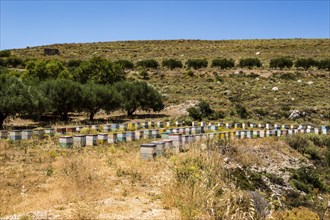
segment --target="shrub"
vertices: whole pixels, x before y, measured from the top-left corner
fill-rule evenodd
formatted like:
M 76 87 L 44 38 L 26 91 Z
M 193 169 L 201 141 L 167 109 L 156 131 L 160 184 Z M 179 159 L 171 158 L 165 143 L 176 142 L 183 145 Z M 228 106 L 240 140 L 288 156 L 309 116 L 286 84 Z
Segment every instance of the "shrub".
M 219 75 L 218 73 L 214 73 L 215 81 L 220 82 L 224 82 L 224 78 Z
M 174 59 L 167 59 L 162 61 L 162 66 L 165 67 L 166 67 L 172 70 L 176 68 L 182 68 L 182 66 L 183 66 L 181 61 Z
M 320 144 L 319 141 L 321 140 L 317 140 L 317 138 L 313 137 L 317 135 L 308 134 L 310 135 L 296 134 L 298 135 L 293 135 L 288 137 L 285 139 L 289 146 L 295 149 L 300 152 L 300 153 L 309 155 L 311 158 L 312 159 L 320 159 L 320 156 L 315 144 Z
M 242 67 L 246 67 L 250 68 L 255 67 L 260 67 L 262 66 L 261 61 L 257 58 L 244 58 L 246 59 L 241 59 L 239 63 L 239 66 Z
M 68 61 L 66 65 L 68 68 L 75 68 L 80 66 L 83 61 L 82 60 L 78 60 L 72 59 Z
M 290 178 L 293 181 L 291 181 L 295 187 L 299 190 L 309 193 L 315 188 L 319 189 L 321 191 L 325 191 L 326 189 L 325 185 L 324 184 L 319 177 L 319 176 L 313 168 L 309 167 L 302 167 L 295 171 L 294 172 Z
M 9 50 L 0 50 L 0 57 L 10 57 L 11 55 L 11 51 Z
M 193 70 L 190 69 L 186 71 L 185 74 L 186 76 L 193 77 L 194 75 L 194 74 Z
M 201 113 L 198 108 L 194 107 L 191 107 L 187 109 L 188 115 L 195 120 L 202 120 L 202 116 Z
M 0 58 L 0 66 L 2 67 L 6 67 L 7 66 L 7 62 L 5 58 Z
M 296 68 L 300 68 L 300 67 L 304 69 L 304 70 L 308 70 L 310 67 L 314 66 L 318 66 L 318 62 L 315 60 L 311 58 L 306 59 L 302 58 L 304 59 L 299 59 L 295 62 L 295 66 Z
M 208 63 L 209 62 L 205 59 L 188 59 L 188 61 L 186 63 L 187 67 L 190 68 L 198 69 L 204 67 L 204 68 L 207 67 Z
M 270 68 L 273 68 L 278 69 L 276 68 L 282 69 L 286 67 L 287 68 L 291 68 L 293 66 L 293 62 L 290 58 L 280 57 L 278 58 L 274 58 L 270 60 Z
M 113 63 L 121 65 L 124 69 L 133 69 L 134 67 L 134 66 L 133 62 L 132 62 L 128 60 L 117 60 L 113 62 Z
M 21 58 L 15 57 L 8 57 L 6 62 L 7 64 L 7 66 L 12 67 L 22 67 L 24 66 L 24 62 Z
M 145 80 L 149 79 L 149 75 L 146 69 L 147 68 L 145 68 L 141 66 L 140 66 L 136 69 L 138 70 L 138 74 L 141 78 Z
M 236 104 L 235 107 L 236 113 L 243 119 L 244 119 L 248 118 L 248 114 L 249 115 L 247 110 L 244 105 L 240 104 Z
M 201 120 L 203 118 L 207 118 L 212 116 L 214 112 L 214 110 L 210 107 L 209 103 L 205 102 L 206 101 L 202 101 L 195 107 L 191 107 L 187 109 L 189 116 L 195 120 Z
M 292 73 L 284 73 L 280 75 L 280 78 L 286 80 L 294 80 L 298 77 L 294 74 Z
M 156 69 L 159 65 L 157 61 L 153 59 L 145 59 L 147 60 L 142 60 L 137 62 L 136 65 L 136 67 L 140 67 L 139 66 L 146 68 L 152 68 Z
M 268 112 L 263 108 L 257 108 L 253 109 L 253 112 L 258 116 L 264 116 L 268 115 Z
M 320 60 L 318 63 L 318 69 L 321 69 L 330 70 L 330 58 L 328 58 L 326 59 Z
M 219 58 L 217 59 L 212 60 L 211 67 L 220 67 L 222 69 L 233 68 L 235 66 L 234 61 L 233 59 Z

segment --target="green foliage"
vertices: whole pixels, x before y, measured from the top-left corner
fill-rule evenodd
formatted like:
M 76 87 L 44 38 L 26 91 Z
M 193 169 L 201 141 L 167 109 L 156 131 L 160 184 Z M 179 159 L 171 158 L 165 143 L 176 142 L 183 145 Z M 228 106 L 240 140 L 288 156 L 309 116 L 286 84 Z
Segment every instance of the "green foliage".
M 6 67 L 7 65 L 7 60 L 4 58 L 0 58 L 0 67 Z
M 76 68 L 80 66 L 83 61 L 81 60 L 71 59 L 67 62 L 66 66 L 69 68 Z
M 206 101 L 202 101 L 195 107 L 191 107 L 187 109 L 189 116 L 195 120 L 202 120 L 203 118 L 207 118 L 212 117 L 212 116 L 214 113 L 214 111 Z
M 208 65 L 208 61 L 205 59 L 188 59 L 188 61 L 186 63 L 187 67 L 190 68 L 198 69 L 207 67 Z
M 6 61 L 7 68 L 8 67 L 12 67 L 14 68 L 19 67 L 24 67 L 24 63 L 23 59 L 16 57 L 8 57 Z
M 187 111 L 190 117 L 194 120 L 202 120 L 202 115 L 199 109 L 195 107 L 191 107 L 187 109 Z
M 149 79 L 149 75 L 147 69 L 144 67 L 140 66 L 137 68 L 138 74 L 141 78 L 145 80 Z
M 152 68 L 157 69 L 159 65 L 157 61 L 153 59 L 144 59 L 146 60 L 141 60 L 136 63 L 136 67 L 140 67 L 139 66 L 146 68 Z
M 185 72 L 186 77 L 187 76 L 192 77 L 194 76 L 194 74 L 193 70 L 189 69 Z
M 34 98 L 30 89 L 26 86 L 19 80 L 15 77 L 9 77 L 1 73 L 0 78 L 0 128 L 2 128 L 4 120 L 9 116 L 14 116 L 18 114 L 28 113 L 34 110 Z
M 217 73 L 214 73 L 215 81 L 223 83 L 224 82 L 224 78 Z
M 112 63 L 117 64 L 121 66 L 123 67 L 121 68 L 128 69 L 133 69 L 134 67 L 134 66 L 133 62 L 132 62 L 128 60 L 120 59 L 122 60 L 117 60 Z
M 295 67 L 298 68 L 304 68 L 302 69 L 307 70 L 311 67 L 314 66 L 318 66 L 318 62 L 315 60 L 311 58 L 306 59 L 304 58 L 300 59 L 298 59 L 295 63 Z
M 112 89 L 108 86 L 96 84 L 92 82 L 90 82 L 81 86 L 82 88 L 82 92 L 81 96 L 82 100 L 81 105 L 82 110 L 88 113 L 89 113 L 89 120 L 93 120 L 94 116 L 100 109 L 104 109 L 108 112 L 115 110 L 119 105 L 115 95 Z
M 83 62 L 80 66 L 80 67 L 75 70 L 74 75 L 74 79 L 79 82 L 84 83 L 85 83 L 90 80 L 96 83 L 103 84 L 112 84 L 119 81 L 124 80 L 125 80 L 126 76 L 126 75 L 123 68 L 120 64 L 112 63 L 109 61 L 100 57 L 93 57 L 91 60 Z
M 286 80 L 296 80 L 297 76 L 296 74 L 290 73 L 282 73 L 284 74 L 280 74 L 280 78 Z
M 11 55 L 11 51 L 9 50 L 0 50 L 0 57 L 10 57 Z
M 147 111 L 151 110 L 156 112 L 162 110 L 164 106 L 161 94 L 157 92 L 154 88 L 150 86 L 145 82 L 136 81 L 132 82 L 122 81 L 124 82 L 119 82 L 114 85 L 114 90 L 118 93 L 120 106 L 122 109 L 126 111 L 128 116 L 132 116 L 137 109 L 141 109 Z
M 245 106 L 241 104 L 236 104 L 235 107 L 236 113 L 243 119 L 249 118 L 248 117 L 249 115 L 247 110 Z
M 57 60 L 44 61 L 42 60 L 31 60 L 26 63 L 26 67 L 27 71 L 24 74 L 23 78 L 28 79 L 37 79 L 43 81 L 49 79 L 55 79 L 59 78 L 68 79 L 72 79 L 73 77 L 66 67 L 61 61 Z
M 262 117 L 268 115 L 268 112 L 263 108 L 257 108 L 253 109 L 253 111 L 257 116 Z
M 329 71 L 330 69 L 330 58 L 325 59 L 321 60 L 318 62 L 318 69 L 324 69 Z
M 41 90 L 48 99 L 51 110 L 56 114 L 61 115 L 63 120 L 68 120 L 68 113 L 71 112 L 77 111 L 81 109 L 82 97 L 82 89 L 80 84 L 76 82 L 70 80 L 62 79 L 58 79 L 54 80 L 48 80 L 42 83 Z
M 233 59 L 219 58 L 212 60 L 211 67 L 220 67 L 222 69 L 233 68 L 235 65 L 235 63 Z
M 315 145 L 315 142 L 318 146 L 320 144 L 319 140 L 315 136 L 317 135 L 310 134 L 306 135 L 302 134 L 297 134 L 295 135 L 289 136 L 285 139 L 289 146 L 295 149 L 301 153 L 306 155 L 312 159 L 320 159 L 320 156 L 318 151 Z
M 268 190 L 268 188 L 265 182 L 263 181 L 262 176 L 262 175 L 257 172 L 253 172 L 246 169 L 247 170 L 244 170 L 240 168 L 237 168 L 230 171 L 228 177 L 233 180 L 234 180 L 237 186 L 244 190 L 251 190 L 253 191 L 257 189 L 264 190 Z
M 277 68 L 281 69 L 286 68 L 290 69 L 293 65 L 293 61 L 289 58 L 284 57 L 280 57 L 278 58 L 274 58 L 270 60 L 270 68 L 274 68 L 277 69 Z
M 172 59 L 166 59 L 162 61 L 162 66 L 165 67 L 166 67 L 172 70 L 176 68 L 182 68 L 182 66 L 183 66 L 181 61 L 180 60 Z
M 295 170 L 291 177 L 290 176 L 291 182 L 297 189 L 305 192 L 306 193 L 310 193 L 316 188 L 320 190 L 321 191 L 325 191 L 326 189 L 325 185 L 324 184 L 315 170 L 311 167 L 302 167 L 297 170 Z
M 261 61 L 257 58 L 242 58 L 241 60 L 240 58 L 239 65 L 241 67 L 246 67 L 251 68 L 256 67 L 260 67 L 262 66 Z

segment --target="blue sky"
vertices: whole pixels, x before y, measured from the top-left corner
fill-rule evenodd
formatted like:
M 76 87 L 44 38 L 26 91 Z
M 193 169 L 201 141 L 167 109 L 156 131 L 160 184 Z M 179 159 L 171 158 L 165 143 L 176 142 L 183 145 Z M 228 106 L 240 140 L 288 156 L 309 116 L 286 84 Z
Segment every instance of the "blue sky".
M 59 43 L 95 42 L 104 41 L 135 40 L 180 39 L 201 39 L 212 40 L 235 39 L 301 38 L 330 38 L 329 22 L 330 18 L 329 0 L 298 1 L 294 0 L 288 1 L 283 0 L 271 1 L 264 0 L 254 1 L 136 1 L 67 1 L 59 0 L 55 1 L 1 0 L 1 19 L 0 24 L 1 32 L 0 49 L 23 48 L 30 46 L 35 46 Z

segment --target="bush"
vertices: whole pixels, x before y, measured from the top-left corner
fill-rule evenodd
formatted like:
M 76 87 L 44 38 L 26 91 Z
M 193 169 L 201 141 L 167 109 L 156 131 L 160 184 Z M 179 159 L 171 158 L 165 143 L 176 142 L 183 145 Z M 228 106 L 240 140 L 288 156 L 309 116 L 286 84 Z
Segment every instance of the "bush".
M 277 58 L 275 58 L 270 60 L 270 68 L 274 68 L 277 69 L 277 68 L 281 69 L 285 68 L 285 67 L 290 69 L 293 65 L 293 61 L 289 58 L 281 57 Z
M 0 58 L 0 66 L 2 67 L 6 67 L 7 66 L 7 62 L 5 58 Z
M 286 80 L 294 80 L 298 77 L 294 74 L 292 73 L 284 73 L 280 75 L 280 78 Z
M 255 67 L 260 67 L 262 66 L 261 61 L 257 58 L 244 58 L 246 59 L 241 59 L 239 63 L 239 66 L 242 67 L 246 67 L 250 68 Z
M 133 69 L 134 67 L 134 66 L 133 62 L 132 62 L 128 60 L 117 60 L 112 63 L 114 63 L 120 65 L 125 69 Z
M 194 76 L 194 74 L 193 70 L 189 69 L 185 72 L 186 77 L 187 76 L 192 77 Z
M 182 66 L 183 66 L 181 61 L 174 59 L 166 59 L 162 61 L 162 66 L 165 67 L 166 67 L 172 70 L 176 68 L 182 68 Z
M 299 59 L 295 62 L 295 66 L 296 68 L 300 68 L 300 67 L 304 69 L 304 70 L 308 70 L 310 67 L 314 66 L 318 66 L 318 62 L 315 60 L 311 58 L 306 59 L 302 58 L 304 59 Z
M 290 178 L 294 186 L 299 190 L 309 193 L 315 188 L 320 189 L 318 190 L 323 191 L 327 190 L 324 184 L 319 177 L 319 176 L 313 168 L 309 167 L 302 167 L 295 171 L 294 172 Z
M 137 62 L 136 65 L 136 67 L 140 67 L 139 66 L 146 68 L 152 68 L 157 69 L 159 65 L 157 61 L 153 59 L 145 59 L 147 60 L 142 60 Z
M 235 107 L 236 113 L 243 119 L 244 119 L 248 118 L 248 114 L 249 115 L 247 110 L 244 105 L 240 104 L 236 104 Z
M 289 146 L 297 150 L 298 151 L 303 154 L 309 155 L 310 158 L 316 160 L 314 159 L 319 159 L 321 158 L 317 149 L 316 146 L 323 146 L 323 145 L 321 141 L 317 135 L 311 134 L 306 135 L 302 134 L 296 134 L 298 135 L 294 135 L 286 137 L 286 139 L 285 139 Z
M 223 58 L 224 59 L 219 58 L 217 59 L 212 60 L 211 67 L 220 67 L 222 69 L 232 68 L 236 65 L 235 64 L 233 59 L 229 59 Z
M 11 51 L 9 50 L 0 50 L 0 57 L 10 57 L 11 55 Z
M 68 68 L 75 68 L 80 66 L 83 61 L 82 60 L 78 60 L 72 59 L 68 61 L 66 65 Z
M 204 68 L 207 67 L 208 63 L 209 62 L 205 59 L 188 59 L 188 61 L 186 63 L 187 67 L 190 68 L 198 69 L 204 67 Z
M 195 120 L 201 120 L 203 118 L 207 118 L 212 116 L 214 112 L 214 110 L 210 107 L 209 103 L 205 102 L 206 101 L 202 101 L 195 107 L 191 107 L 187 109 L 189 116 Z
M 330 70 L 330 58 L 328 58 L 326 59 L 320 60 L 318 63 L 318 69 L 321 69 Z
M 14 67 L 14 68 L 18 67 L 22 67 L 24 66 L 24 62 L 21 58 L 15 57 L 8 57 L 6 62 L 8 67 Z

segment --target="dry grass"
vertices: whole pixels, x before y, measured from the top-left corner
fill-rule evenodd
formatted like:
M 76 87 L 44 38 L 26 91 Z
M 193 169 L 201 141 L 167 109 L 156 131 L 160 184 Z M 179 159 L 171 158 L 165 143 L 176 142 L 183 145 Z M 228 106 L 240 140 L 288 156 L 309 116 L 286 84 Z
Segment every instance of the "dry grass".
M 220 57 L 232 58 L 237 61 L 243 57 L 256 57 L 256 52 L 260 52 L 259 58 L 263 61 L 269 61 L 269 59 L 279 56 L 287 56 L 293 58 L 302 58 L 309 57 L 318 59 L 328 57 L 330 54 L 329 39 L 280 39 L 276 40 L 228 40 L 216 41 L 194 40 L 181 40 L 137 41 L 106 42 L 90 43 L 64 44 L 59 44 L 21 49 L 13 50 L 12 54 L 25 58 L 33 57 L 44 58 L 43 53 L 43 48 L 56 48 L 60 50 L 60 56 L 50 56 L 45 58 L 50 58 L 54 57 L 65 60 L 70 59 L 88 59 L 95 55 L 104 57 L 112 60 L 121 59 L 128 59 L 134 61 L 141 59 L 148 59 L 152 58 L 160 61 L 164 58 L 176 58 L 185 61 L 189 58 L 205 58 L 210 61 L 215 58 Z
M 140 160 L 138 150 L 137 143 L 106 147 L 88 147 L 81 149 L 66 149 L 58 148 L 55 143 L 49 143 L 37 141 L 26 143 L 18 143 L 12 144 L 1 140 L 0 144 L 1 185 L 0 190 L 1 198 L 0 215 L 3 216 L 21 213 L 23 214 L 34 213 L 39 210 L 47 210 L 49 217 L 84 219 L 89 218 L 112 218 L 125 219 L 129 217 L 148 219 L 154 217 L 162 218 L 167 215 L 172 217 L 176 215 L 172 210 L 164 210 L 160 204 L 158 188 L 166 178 L 166 167 L 159 161 L 144 162 Z

